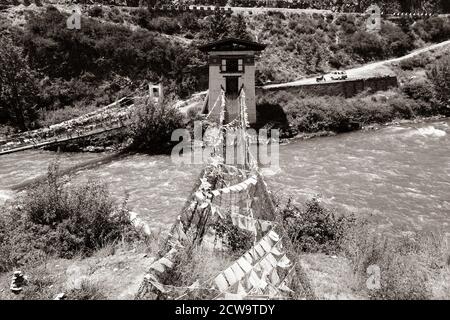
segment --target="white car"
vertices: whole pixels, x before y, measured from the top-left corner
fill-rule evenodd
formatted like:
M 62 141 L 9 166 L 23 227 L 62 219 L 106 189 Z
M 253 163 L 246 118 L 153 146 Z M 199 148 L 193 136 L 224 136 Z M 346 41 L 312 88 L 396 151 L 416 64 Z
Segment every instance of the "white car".
M 345 71 L 335 71 L 331 72 L 330 76 L 332 80 L 344 80 L 348 78 L 348 77 Z

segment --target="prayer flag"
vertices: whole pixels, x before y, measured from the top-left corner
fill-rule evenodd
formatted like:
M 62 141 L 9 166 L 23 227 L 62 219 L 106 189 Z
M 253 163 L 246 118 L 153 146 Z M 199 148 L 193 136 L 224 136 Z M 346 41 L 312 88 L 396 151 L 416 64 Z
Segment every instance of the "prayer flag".
M 245 275 L 243 271 L 239 265 L 238 263 L 234 263 L 231 267 L 231 268 L 233 271 L 237 280 L 239 281 Z
M 283 255 L 281 259 L 278 262 L 277 266 L 281 267 L 282 268 L 289 268 L 291 266 L 291 262 L 287 257 L 286 255 Z
M 163 265 L 169 267 L 167 268 L 172 268 L 173 264 L 170 260 L 164 257 L 163 256 L 160 260 L 159 258 L 159 263 L 161 263 Z
M 163 265 L 158 261 L 154 262 L 150 267 L 150 269 L 152 269 L 162 273 L 163 271 L 164 273 L 165 269 Z
M 220 291 L 223 292 L 228 288 L 228 284 L 223 274 L 219 274 L 215 279 L 214 281 Z
M 245 273 L 248 273 L 252 268 L 251 264 L 246 260 L 245 256 L 238 259 L 237 262 L 242 269 Z
M 237 280 L 232 269 L 230 268 L 228 268 L 224 270 L 223 273 L 230 286 L 236 283 Z

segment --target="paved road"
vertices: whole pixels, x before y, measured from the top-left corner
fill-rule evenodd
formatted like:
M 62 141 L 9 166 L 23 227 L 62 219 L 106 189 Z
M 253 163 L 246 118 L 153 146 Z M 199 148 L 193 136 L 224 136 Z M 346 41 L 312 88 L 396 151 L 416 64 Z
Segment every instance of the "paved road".
M 346 70 L 348 76 L 348 80 L 352 80 L 380 76 L 393 75 L 393 73 L 387 65 L 397 63 L 403 60 L 408 59 L 428 51 L 432 51 L 432 50 L 450 45 L 450 40 L 440 43 L 431 45 L 414 51 L 407 55 L 400 57 L 376 62 L 372 63 L 359 67 L 353 68 Z M 263 86 L 264 89 L 277 88 L 284 87 L 297 86 L 311 84 L 316 84 L 316 77 L 311 77 L 292 82 L 277 84 L 272 84 Z M 327 82 L 334 81 L 331 80 L 329 75 L 325 75 Z

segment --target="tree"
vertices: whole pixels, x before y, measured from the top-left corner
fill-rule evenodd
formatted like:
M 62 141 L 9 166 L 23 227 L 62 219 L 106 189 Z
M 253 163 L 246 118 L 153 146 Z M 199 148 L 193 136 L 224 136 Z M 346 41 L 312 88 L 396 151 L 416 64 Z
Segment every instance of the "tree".
M 209 21 L 209 29 L 211 40 L 214 41 L 220 40 L 229 36 L 230 34 L 230 29 L 229 20 L 226 14 L 217 8 L 214 10 L 214 14 L 211 17 Z
M 39 102 L 38 87 L 36 77 L 33 71 L 29 66 L 23 54 L 22 49 L 14 45 L 10 39 L 5 37 L 0 37 L 0 108 L 1 120 L 12 125 L 22 130 L 26 130 L 33 126 L 33 122 L 37 119 L 37 109 Z
M 247 30 L 247 24 L 243 15 L 242 14 L 238 14 L 235 20 L 232 25 L 232 36 L 239 39 L 246 40 L 251 40 L 251 37 Z
M 428 78 L 430 79 L 434 87 L 435 94 L 435 98 L 441 103 L 445 106 L 450 106 L 450 57 L 446 56 L 435 63 L 431 69 L 427 74 Z

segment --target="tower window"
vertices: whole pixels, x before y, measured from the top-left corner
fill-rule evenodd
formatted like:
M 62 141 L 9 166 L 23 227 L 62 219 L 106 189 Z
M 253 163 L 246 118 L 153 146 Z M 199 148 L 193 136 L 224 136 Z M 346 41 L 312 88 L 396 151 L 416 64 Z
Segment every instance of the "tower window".
M 222 59 L 221 68 L 221 72 L 228 72 L 232 73 L 237 72 L 243 72 L 244 70 L 244 66 L 243 59 L 232 58 L 228 58 L 226 59 Z
M 221 71 L 224 72 L 228 71 L 227 70 L 227 61 L 226 59 L 222 59 L 221 67 Z

